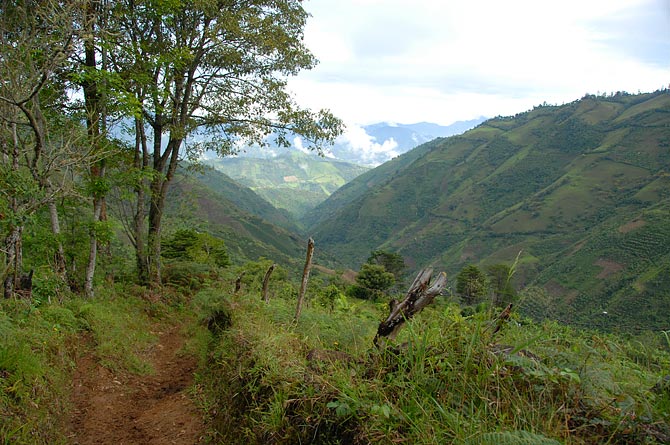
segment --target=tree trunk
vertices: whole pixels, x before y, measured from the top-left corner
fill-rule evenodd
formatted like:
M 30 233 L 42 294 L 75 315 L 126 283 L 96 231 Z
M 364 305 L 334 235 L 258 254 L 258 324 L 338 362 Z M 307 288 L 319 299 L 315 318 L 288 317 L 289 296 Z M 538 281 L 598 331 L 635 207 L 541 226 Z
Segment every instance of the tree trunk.
M 301 285 L 298 297 L 296 312 L 294 319 L 297 323 L 300 316 L 305 295 L 310 271 L 311 267 L 312 258 L 314 247 L 314 242 L 312 238 L 309 238 L 308 242 L 306 258 Z
M 429 268 L 420 271 L 408 291 L 402 302 L 398 302 L 393 299 L 390 303 L 390 315 L 379 325 L 378 330 L 373 342 L 375 346 L 380 347 L 379 341 L 383 338 L 387 338 L 393 340 L 406 321 L 410 319 L 431 303 L 436 296 L 440 294 L 446 285 L 446 274 L 441 272 L 431 286 L 429 286 L 433 270 Z
M 104 159 L 93 164 L 90 169 L 90 181 L 93 187 L 92 195 L 93 201 L 93 224 L 90 231 L 88 264 L 86 268 L 84 286 L 85 295 L 90 298 L 94 297 L 93 282 L 97 261 L 98 241 L 96 230 L 97 223 L 101 220 L 102 210 L 104 206 L 104 190 L 101 186 L 105 175 Z M 104 119 L 99 86 L 97 78 L 93 77 L 86 77 L 82 83 L 85 101 L 87 133 L 93 152 L 100 152 L 99 144 L 102 132 L 101 127 Z M 87 4 L 86 15 L 86 32 L 84 40 L 84 64 L 90 75 L 98 70 L 95 42 L 96 28 L 98 18 L 97 3 L 92 0 Z
M 136 258 L 136 262 L 138 274 L 138 281 L 140 285 L 147 285 L 149 282 L 149 268 L 144 234 L 145 226 L 145 206 L 144 202 L 145 198 L 144 188 L 140 186 L 136 191 L 137 199 L 137 206 L 134 218 L 134 238 Z
M 22 238 L 23 226 L 13 226 L 4 241 L 3 249 L 6 253 L 5 262 L 6 265 L 3 277 L 4 298 L 9 298 L 13 296 L 18 282 L 19 276 L 22 266 L 22 245 L 21 240 Z
M 48 205 L 52 232 L 56 240 L 56 251 L 54 255 L 54 271 L 66 284 L 68 283 L 66 259 L 64 249 L 60 238 L 61 232 L 58 211 L 56 204 L 53 200 L 49 200 Z
M 152 181 L 151 190 L 151 197 L 149 213 L 148 242 L 147 246 L 148 262 L 149 282 L 151 286 L 160 286 L 161 282 L 161 265 L 160 261 L 161 249 L 161 230 L 162 214 L 164 206 L 164 198 L 161 191 L 164 180 L 157 178 Z
M 89 258 L 85 274 L 84 290 L 86 297 L 90 298 L 94 297 L 93 281 L 94 279 L 97 257 L 98 242 L 95 225 L 91 230 L 89 242 Z M 100 214 L 102 210 L 102 200 L 94 200 L 94 206 L 93 221 L 96 222 L 100 220 Z
M 269 303 L 268 289 L 269 281 L 270 277 L 276 266 L 276 264 L 272 264 L 269 268 L 265 274 L 262 285 L 262 299 L 266 302 L 264 303 Z
M 183 139 L 170 139 L 164 152 L 161 156 L 160 145 L 161 138 L 158 133 L 162 127 L 155 126 L 154 131 L 154 168 L 155 174 L 151 184 L 151 195 L 149 213 L 148 246 L 149 281 L 151 286 L 160 286 L 161 282 L 161 238 L 162 220 L 168 188 L 177 168 L 179 157 L 179 149 Z M 164 170 L 167 164 L 167 171 Z
M 145 236 L 145 227 L 146 209 L 145 205 L 146 193 L 146 181 L 144 177 L 144 173 L 149 164 L 149 156 L 145 131 L 144 128 L 144 122 L 140 119 L 135 119 L 135 153 L 133 165 L 139 175 L 138 181 L 135 185 L 135 193 L 137 198 L 136 209 L 133 222 L 133 241 L 135 249 L 137 270 L 138 272 L 138 281 L 140 285 L 149 285 L 149 268 L 147 254 L 147 248 Z

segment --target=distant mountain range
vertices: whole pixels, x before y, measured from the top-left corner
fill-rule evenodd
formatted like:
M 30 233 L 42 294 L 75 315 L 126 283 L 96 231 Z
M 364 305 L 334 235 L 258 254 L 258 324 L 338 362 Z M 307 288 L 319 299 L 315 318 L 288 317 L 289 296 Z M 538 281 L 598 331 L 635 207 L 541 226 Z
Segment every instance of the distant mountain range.
M 363 126 L 349 126 L 332 147 L 325 147 L 326 158 L 333 159 L 355 164 L 371 167 L 379 165 L 421 144 L 439 137 L 444 137 L 459 134 L 478 125 L 487 118 L 481 118 L 465 121 L 459 121 L 447 126 L 424 122 L 412 124 L 379 123 Z M 302 144 L 298 137 L 290 148 L 268 147 L 264 148 L 254 147 L 247 148 L 236 157 L 247 158 L 271 159 L 292 152 L 298 151 L 307 152 L 302 148 Z M 234 156 L 223 160 L 234 159 Z
M 207 160 L 206 164 L 225 174 L 240 184 L 248 187 L 275 207 L 287 211 L 297 220 L 307 212 L 326 199 L 336 190 L 370 168 L 346 162 L 311 155 L 298 151 L 290 151 L 270 159 L 243 157 L 220 158 Z
M 476 120 L 457 122 L 448 126 L 426 123 L 419 123 L 409 125 L 382 123 L 361 127 L 350 128 L 340 137 L 335 145 L 327 149 L 325 157 L 319 157 L 315 153 L 302 151 L 299 140 L 290 148 L 251 148 L 237 156 L 221 158 L 210 157 L 204 162 L 224 173 L 239 183 L 252 189 L 275 207 L 287 210 L 297 219 L 301 219 L 308 212 L 326 199 L 336 190 L 373 166 L 387 161 L 421 144 L 436 138 L 460 133 L 482 122 L 484 117 Z
M 487 118 L 481 117 L 477 119 L 465 121 L 459 121 L 447 126 L 424 122 L 411 124 L 378 123 L 357 128 L 348 128 L 329 151 L 333 157 L 355 163 L 368 166 L 377 166 L 424 143 L 440 137 L 445 137 L 460 134 L 482 123 Z

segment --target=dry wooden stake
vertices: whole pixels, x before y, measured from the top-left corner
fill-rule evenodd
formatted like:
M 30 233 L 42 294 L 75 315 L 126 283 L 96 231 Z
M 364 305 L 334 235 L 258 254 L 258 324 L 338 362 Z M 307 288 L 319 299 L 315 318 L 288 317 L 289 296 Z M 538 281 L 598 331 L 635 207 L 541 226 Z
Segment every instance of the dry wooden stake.
M 266 272 L 263 280 L 262 287 L 262 299 L 267 303 L 269 303 L 268 288 L 269 281 L 270 277 L 276 266 L 276 264 L 272 264 Z
M 308 242 L 306 260 L 303 272 L 303 276 L 299 293 L 295 317 L 294 318 L 294 322 L 297 322 L 300 316 L 307 286 L 308 279 L 311 267 L 312 256 L 314 249 L 314 242 L 312 238 L 309 238 Z

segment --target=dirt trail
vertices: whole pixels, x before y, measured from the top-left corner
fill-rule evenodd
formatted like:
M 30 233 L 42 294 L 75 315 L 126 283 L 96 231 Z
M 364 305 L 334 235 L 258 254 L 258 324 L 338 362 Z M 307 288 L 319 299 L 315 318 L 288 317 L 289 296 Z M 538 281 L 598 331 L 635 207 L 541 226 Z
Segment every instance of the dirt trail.
M 158 332 L 159 340 L 147 357 L 156 372 L 151 375 L 116 374 L 101 366 L 92 355 L 83 356 L 78 362 L 74 378 L 73 398 L 74 410 L 70 427 L 70 443 L 81 445 L 93 444 L 128 445 L 134 444 L 151 445 L 194 445 L 202 442 L 205 432 L 204 422 L 186 392 L 192 383 L 196 362 L 195 357 L 178 353 L 184 341 L 178 325 Z

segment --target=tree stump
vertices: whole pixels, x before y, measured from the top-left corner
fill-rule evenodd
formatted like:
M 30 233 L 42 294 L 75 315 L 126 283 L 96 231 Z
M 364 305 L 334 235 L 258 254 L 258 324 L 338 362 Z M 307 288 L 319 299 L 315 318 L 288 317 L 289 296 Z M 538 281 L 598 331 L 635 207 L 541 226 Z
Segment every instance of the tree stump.
M 433 271 L 431 268 L 421 270 L 410 287 L 404 299 L 400 302 L 393 300 L 390 303 L 390 313 L 388 317 L 380 323 L 378 330 L 373 342 L 376 347 L 380 347 L 380 341 L 384 338 L 393 340 L 406 321 L 410 319 L 430 304 L 436 296 L 440 295 L 446 285 L 446 273 L 441 272 L 431 286 L 430 283 Z

